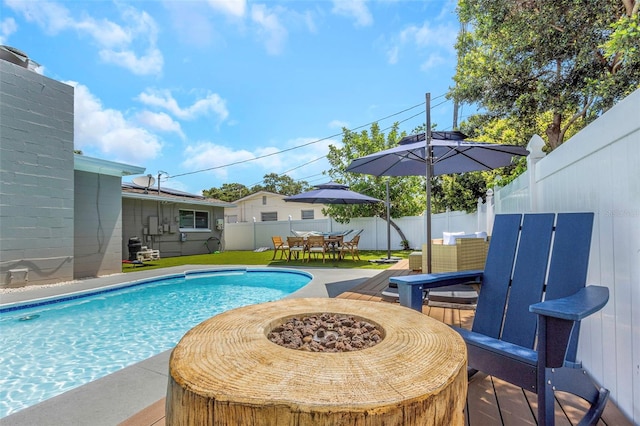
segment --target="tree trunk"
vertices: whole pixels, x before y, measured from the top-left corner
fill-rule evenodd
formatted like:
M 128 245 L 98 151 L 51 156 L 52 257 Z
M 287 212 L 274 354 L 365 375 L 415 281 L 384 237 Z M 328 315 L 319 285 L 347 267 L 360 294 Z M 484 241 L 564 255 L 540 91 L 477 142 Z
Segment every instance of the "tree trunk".
M 562 116 L 560 113 L 554 112 L 552 121 L 546 129 L 546 133 L 550 146 L 552 150 L 558 147 L 562 142 L 562 127 L 561 129 Z
M 396 231 L 399 235 L 401 239 L 401 241 L 408 241 L 408 240 L 405 235 L 401 229 L 393 220 L 394 219 L 390 219 L 390 226 L 396 230 Z M 382 215 L 381 217 L 386 221 L 386 215 Z

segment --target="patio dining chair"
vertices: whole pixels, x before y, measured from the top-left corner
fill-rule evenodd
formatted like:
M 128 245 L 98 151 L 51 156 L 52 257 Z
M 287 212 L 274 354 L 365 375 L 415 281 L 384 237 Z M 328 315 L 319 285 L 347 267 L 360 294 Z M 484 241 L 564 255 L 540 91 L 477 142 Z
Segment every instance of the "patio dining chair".
M 358 247 L 360 236 L 359 233 L 349 241 L 346 241 L 338 248 L 340 253 L 340 258 L 343 259 L 348 252 L 351 256 L 353 261 L 357 260 L 361 260 L 359 256 L 359 251 Z
M 301 260 L 304 260 L 305 254 L 307 251 L 307 247 L 303 237 L 287 237 L 287 243 L 288 249 L 287 261 L 290 261 L 293 255 L 298 260 L 301 256 Z
M 279 250 L 280 254 L 280 259 L 283 259 L 287 254 L 289 247 L 283 240 L 280 236 L 272 236 L 272 242 L 274 247 L 274 251 L 273 255 L 272 260 L 274 260 Z
M 472 330 L 456 328 L 467 345 L 470 374 L 481 371 L 536 393 L 538 397 L 538 425 L 554 425 L 554 392 L 563 391 L 576 395 L 591 405 L 579 425 L 596 424 L 605 407 L 610 391 L 596 385 L 576 357 L 580 321 L 604 307 L 609 298 L 608 288 L 594 285 L 585 286 L 586 281 L 594 214 L 590 213 L 563 213 L 559 214 L 518 214 L 496 215 L 484 270 L 423 274 L 389 278 L 398 285 L 400 304 L 422 311 L 422 296 L 425 289 L 469 282 L 480 282 L 480 290 Z
M 324 236 L 308 236 L 307 239 L 307 249 L 308 255 L 307 260 L 308 262 L 311 258 L 312 253 L 317 260 L 321 253 L 323 264 L 325 261 L 325 255 L 327 251 L 327 247 Z

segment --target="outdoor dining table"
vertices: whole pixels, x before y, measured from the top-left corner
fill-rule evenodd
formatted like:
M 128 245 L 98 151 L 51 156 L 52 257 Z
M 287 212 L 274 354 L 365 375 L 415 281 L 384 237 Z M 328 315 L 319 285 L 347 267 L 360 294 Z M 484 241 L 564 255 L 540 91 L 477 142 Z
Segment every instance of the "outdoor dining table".
M 338 249 L 342 241 L 342 237 L 325 237 L 324 239 L 326 247 L 329 248 L 330 246 L 330 250 L 332 254 L 333 260 L 336 260 L 336 256 L 338 253 L 338 260 L 340 260 L 339 251 Z

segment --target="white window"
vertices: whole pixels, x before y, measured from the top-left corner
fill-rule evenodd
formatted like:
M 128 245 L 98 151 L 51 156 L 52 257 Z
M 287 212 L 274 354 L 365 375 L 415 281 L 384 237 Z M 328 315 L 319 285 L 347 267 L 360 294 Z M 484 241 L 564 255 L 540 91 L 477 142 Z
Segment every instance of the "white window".
M 196 229 L 209 230 L 209 212 L 205 211 L 185 210 L 179 210 L 179 224 L 181 229 Z
M 267 204 L 267 196 L 262 196 L 262 204 L 265 205 Z
M 261 215 L 261 221 L 265 222 L 268 221 L 277 221 L 277 212 L 262 212 Z
M 305 220 L 306 219 L 314 219 L 314 210 L 301 210 L 301 219 Z

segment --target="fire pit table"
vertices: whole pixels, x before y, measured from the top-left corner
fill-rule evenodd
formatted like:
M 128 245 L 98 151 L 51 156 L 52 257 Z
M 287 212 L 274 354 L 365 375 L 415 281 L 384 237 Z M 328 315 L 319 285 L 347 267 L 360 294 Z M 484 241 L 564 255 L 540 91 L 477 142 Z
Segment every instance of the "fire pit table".
M 215 316 L 193 328 L 184 336 L 172 352 L 166 404 L 166 425 L 331 425 L 462 425 L 467 386 L 467 358 L 465 344 L 457 333 L 444 324 L 413 310 L 392 304 L 341 299 L 290 299 L 242 307 Z M 317 352 L 286 348 L 269 340 L 269 334 L 288 320 L 323 313 L 343 315 L 363 320 L 379 328 L 380 341 L 372 347 L 347 352 Z

